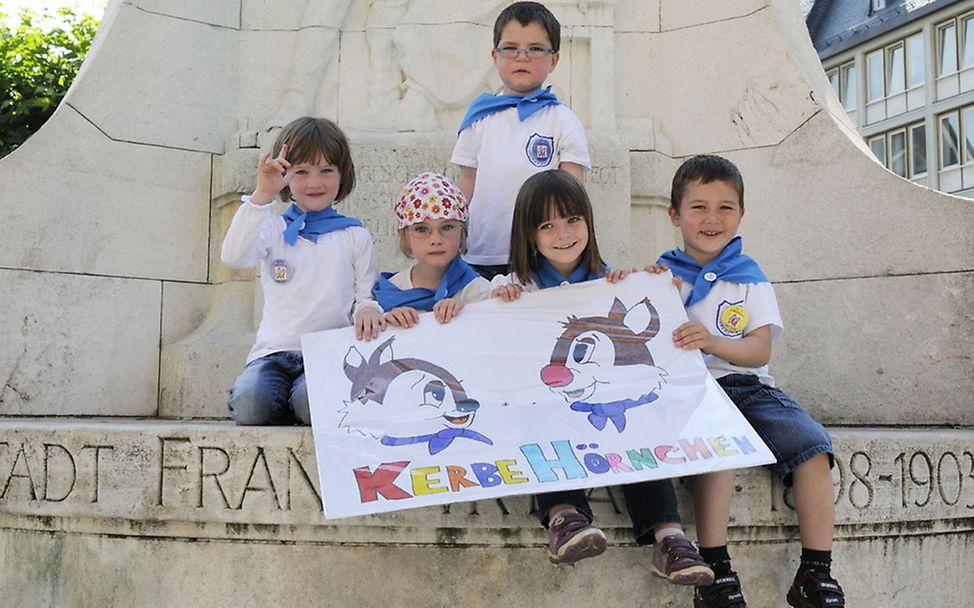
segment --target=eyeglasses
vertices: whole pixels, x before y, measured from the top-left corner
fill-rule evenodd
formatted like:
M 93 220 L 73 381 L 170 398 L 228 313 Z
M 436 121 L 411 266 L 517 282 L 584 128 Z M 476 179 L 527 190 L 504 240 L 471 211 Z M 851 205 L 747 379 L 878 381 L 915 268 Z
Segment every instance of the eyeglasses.
M 554 53 L 553 49 L 537 45 L 533 45 L 526 48 L 521 48 L 511 45 L 506 45 L 495 48 L 497 54 L 506 59 L 517 59 L 523 53 L 528 60 L 535 60 L 543 58 Z
M 434 230 L 432 227 L 424 223 L 409 225 L 407 229 L 411 237 L 421 240 L 427 239 L 433 234 Z M 444 238 L 452 237 L 460 234 L 461 226 L 460 222 L 445 222 L 435 230 Z

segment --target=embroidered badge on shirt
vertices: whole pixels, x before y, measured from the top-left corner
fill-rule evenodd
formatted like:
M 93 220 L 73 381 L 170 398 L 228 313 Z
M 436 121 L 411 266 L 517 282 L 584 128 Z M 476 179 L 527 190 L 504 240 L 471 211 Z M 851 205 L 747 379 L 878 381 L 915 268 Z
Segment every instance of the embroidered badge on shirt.
M 718 306 L 716 323 L 718 331 L 728 337 L 736 337 L 741 336 L 749 321 L 749 316 L 743 305 L 743 300 L 733 303 L 725 300 Z
M 281 284 L 288 282 L 289 278 L 289 269 L 285 261 L 277 258 L 272 265 L 274 281 Z
M 534 166 L 541 167 L 546 167 L 550 164 L 554 155 L 554 138 L 534 133 L 529 137 L 525 151 L 528 159 Z

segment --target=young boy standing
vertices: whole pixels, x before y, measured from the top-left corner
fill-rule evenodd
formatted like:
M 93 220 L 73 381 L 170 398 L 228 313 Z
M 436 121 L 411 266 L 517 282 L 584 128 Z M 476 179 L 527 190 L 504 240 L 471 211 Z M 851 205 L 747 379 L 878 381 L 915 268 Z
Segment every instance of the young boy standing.
M 458 185 L 470 204 L 468 253 L 463 257 L 488 280 L 495 275 L 508 272 L 509 245 L 514 203 L 520 186 L 531 175 L 544 170 L 560 168 L 581 179 L 583 172 L 591 167 L 584 130 L 577 118 L 543 83 L 559 62 L 560 24 L 547 8 L 536 2 L 517 2 L 505 8 L 495 20 L 491 56 L 504 87 L 499 95 L 484 93 L 472 103 L 462 122 L 450 162 L 459 167 Z
M 826 430 L 775 384 L 768 371 L 772 341 L 783 329 L 774 290 L 755 261 L 741 254 L 741 239 L 736 235 L 745 210 L 743 178 L 735 165 L 722 157 L 703 155 L 686 160 L 673 177 L 669 213 L 673 224 L 681 229 L 684 247 L 663 253 L 658 263 L 667 265 L 682 282 L 680 290 L 690 320 L 673 331 L 674 344 L 683 349 L 701 349 L 709 370 L 778 459 L 772 470 L 793 488 L 802 548 L 801 562 L 786 599 L 795 608 L 844 607 L 844 592 L 830 574 L 834 514 L 833 489 L 830 471 L 833 461 L 832 443 Z M 727 546 L 727 534 L 734 470 L 698 476 L 694 482 L 694 501 L 701 554 L 717 577 L 711 585 L 694 589 L 694 608 L 742 608 L 746 606 L 738 577 L 731 567 Z

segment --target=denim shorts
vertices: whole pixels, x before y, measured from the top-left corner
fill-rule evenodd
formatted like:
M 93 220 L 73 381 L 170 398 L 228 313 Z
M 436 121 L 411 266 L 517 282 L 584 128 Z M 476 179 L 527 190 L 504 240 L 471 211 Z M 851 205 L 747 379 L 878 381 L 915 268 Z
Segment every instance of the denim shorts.
M 834 466 L 833 448 L 829 434 L 822 425 L 813 419 L 807 411 L 780 389 L 762 384 L 756 376 L 745 374 L 731 374 L 717 379 L 719 384 L 769 448 L 778 461 L 769 468 L 787 484 L 791 485 L 793 472 L 800 465 L 821 453 L 829 454 L 830 466 Z

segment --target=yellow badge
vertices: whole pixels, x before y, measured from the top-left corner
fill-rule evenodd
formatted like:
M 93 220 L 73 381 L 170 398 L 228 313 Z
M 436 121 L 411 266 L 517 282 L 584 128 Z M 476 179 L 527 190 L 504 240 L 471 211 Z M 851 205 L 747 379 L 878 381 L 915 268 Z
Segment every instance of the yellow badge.
M 746 327 L 749 321 L 749 316 L 742 304 L 738 303 L 721 307 L 719 314 L 719 327 L 722 333 L 729 336 L 740 335 Z

